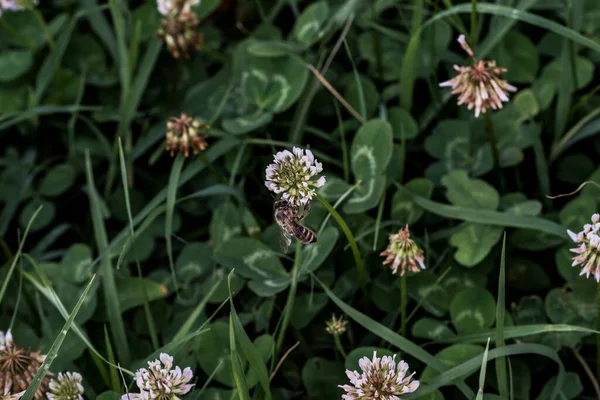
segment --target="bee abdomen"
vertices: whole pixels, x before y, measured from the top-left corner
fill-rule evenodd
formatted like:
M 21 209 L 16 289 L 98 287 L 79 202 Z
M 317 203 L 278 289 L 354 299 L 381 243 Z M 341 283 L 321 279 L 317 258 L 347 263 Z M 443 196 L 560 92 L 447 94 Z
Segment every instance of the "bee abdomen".
M 297 231 L 297 236 L 299 240 L 306 244 L 314 243 L 317 240 L 316 235 L 313 231 L 305 227 L 302 226 L 301 225 Z

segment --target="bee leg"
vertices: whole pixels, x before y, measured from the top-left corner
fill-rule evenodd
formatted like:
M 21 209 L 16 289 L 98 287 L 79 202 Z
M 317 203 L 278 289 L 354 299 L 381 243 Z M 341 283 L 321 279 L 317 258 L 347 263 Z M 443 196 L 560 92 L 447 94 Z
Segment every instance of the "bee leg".
M 297 221 L 301 221 L 307 216 L 308 216 L 310 209 L 310 202 L 308 202 L 304 205 L 302 214 L 299 216 L 298 217 Z

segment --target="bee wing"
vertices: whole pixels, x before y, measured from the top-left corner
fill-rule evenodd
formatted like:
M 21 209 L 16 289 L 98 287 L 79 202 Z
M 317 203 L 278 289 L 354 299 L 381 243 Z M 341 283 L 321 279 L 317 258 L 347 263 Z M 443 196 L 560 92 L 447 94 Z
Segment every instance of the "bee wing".
M 279 227 L 279 238 L 280 246 L 283 252 L 283 253 L 287 253 L 288 249 L 292 242 L 292 239 L 290 234 L 284 229 L 280 226 Z

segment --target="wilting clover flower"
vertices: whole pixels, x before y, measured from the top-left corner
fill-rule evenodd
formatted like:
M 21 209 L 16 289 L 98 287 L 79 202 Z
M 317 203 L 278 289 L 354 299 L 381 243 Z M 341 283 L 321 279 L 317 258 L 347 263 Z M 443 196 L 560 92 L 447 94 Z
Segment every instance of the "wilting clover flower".
M 316 180 L 310 179 L 323 171 L 322 164 L 317 161 L 310 150 L 304 150 L 297 147 L 293 147 L 292 152 L 286 150 L 279 152 L 274 155 L 274 163 L 267 165 L 265 185 L 268 189 L 278 194 L 282 194 L 281 198 L 290 201 L 296 205 L 305 204 L 311 200 L 315 195 L 315 188 L 323 186 L 326 182 L 325 177 L 322 176 Z
M 379 255 L 383 256 L 387 256 L 382 265 L 392 263 L 392 273 L 396 274 L 400 266 L 401 268 L 400 275 L 403 276 L 406 272 L 407 268 L 413 272 L 419 272 L 418 264 L 421 269 L 425 269 L 423 251 L 410 237 L 410 233 L 407 224 L 405 228 L 401 229 L 395 234 L 390 235 L 388 247 Z
M 9 396 L 17 396 L 27 389 L 46 356 L 27 348 L 18 346 L 14 341 L 10 329 L 5 334 L 0 330 L 0 395 Z M 36 400 L 43 399 L 45 394 L 48 389 L 50 373 L 44 378 L 34 396 Z
M 473 58 L 473 65 L 464 67 L 462 66 L 454 65 L 454 69 L 460 73 L 452 79 L 439 84 L 440 87 L 452 87 L 452 94 L 459 94 L 458 99 L 458 105 L 466 104 L 469 110 L 475 108 L 475 117 L 479 117 L 480 113 L 486 113 L 487 109 L 491 108 L 495 110 L 502 108 L 502 102 L 508 102 L 509 100 L 506 90 L 514 92 L 518 89 L 498 77 L 508 69 L 496 66 L 496 61 L 480 60 L 479 62 L 474 56 L 474 54 L 467 42 L 464 35 L 460 35 L 458 41 L 466 52 Z
M 337 336 L 341 335 L 346 331 L 346 327 L 349 322 L 342 316 L 336 319 L 335 315 L 332 315 L 331 319 L 326 322 L 326 332 L 332 335 Z
M 406 377 L 409 366 L 406 362 L 401 361 L 396 365 L 395 359 L 397 355 L 378 357 L 374 351 L 372 360 L 366 357 L 359 359 L 359 366 L 363 372 L 346 370 L 346 374 L 350 380 L 351 385 L 338 385 L 347 393 L 342 395 L 342 399 L 347 400 L 363 399 L 364 400 L 401 400 L 399 396 L 405 394 L 413 392 L 418 389 L 420 382 L 417 380 L 410 381 L 414 373 Z
M 140 393 L 128 394 L 122 395 L 121 400 L 145 400 L 149 399 L 168 400 L 176 400 L 180 399 L 179 395 L 183 395 L 189 392 L 194 385 L 188 383 L 193 377 L 192 371 L 188 366 L 183 370 L 178 366 L 173 367 L 173 357 L 165 353 L 161 353 L 158 360 L 148 362 L 148 368 L 143 368 L 138 370 L 135 377 Z
M 64 373 L 60 372 L 58 376 L 57 380 L 51 379 L 49 386 L 49 391 L 47 394 L 47 398 L 53 400 L 83 400 L 84 389 L 82 385 L 82 377 L 79 373 L 73 372 L 68 372 Z
M 567 231 L 572 240 L 580 245 L 579 246 L 569 250 L 577 254 L 573 259 L 572 266 L 583 265 L 580 275 L 585 275 L 588 279 L 591 273 L 596 281 L 600 283 L 600 237 L 598 232 L 600 229 L 600 214 L 596 213 L 591 216 L 592 224 L 585 224 L 583 230 L 577 234 L 567 229 Z
M 166 142 L 166 149 L 173 156 L 175 151 L 182 152 L 186 158 L 189 154 L 190 147 L 193 151 L 195 155 L 200 151 L 204 151 L 208 146 L 205 140 L 206 136 L 202 130 L 209 128 L 209 125 L 203 124 L 184 113 L 178 118 L 173 116 L 167 123 Z
M 199 3 L 199 1 L 165 0 L 158 2 L 158 10 L 166 17 L 161 20 L 160 27 L 155 35 L 166 43 L 173 57 L 178 58 L 182 55 L 186 58 L 189 58 L 191 53 L 201 49 L 203 42 L 203 37 L 201 33 L 196 30 L 199 23 L 195 13 L 190 10 L 191 6 Z

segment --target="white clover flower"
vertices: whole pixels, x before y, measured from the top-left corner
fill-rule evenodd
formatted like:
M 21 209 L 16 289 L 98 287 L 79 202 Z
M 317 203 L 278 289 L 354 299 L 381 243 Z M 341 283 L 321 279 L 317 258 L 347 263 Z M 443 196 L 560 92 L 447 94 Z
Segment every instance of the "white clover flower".
M 349 321 L 345 319 L 343 315 L 338 318 L 333 314 L 330 320 L 326 321 L 326 332 L 332 335 L 337 336 L 341 335 L 346 331 L 346 327 Z
M 143 368 L 138 370 L 135 377 L 140 393 L 126 394 L 121 397 L 122 400 L 147 400 L 151 399 L 168 400 L 180 400 L 179 395 L 183 395 L 189 392 L 194 385 L 188 383 L 193 377 L 192 371 L 188 366 L 182 371 L 178 365 L 173 370 L 173 357 L 165 353 L 161 353 L 158 360 L 148 362 L 148 368 Z
M 185 5 L 191 6 L 195 6 L 200 4 L 200 0 L 157 0 L 157 8 L 159 12 L 163 15 L 168 15 L 172 11 L 176 9 L 179 10 L 183 9 Z
M 591 274 L 600 284 L 600 237 L 598 233 L 600 229 L 600 214 L 596 213 L 591 216 L 592 224 L 585 224 L 583 230 L 576 234 L 568 229 L 567 232 L 573 241 L 579 244 L 579 246 L 570 250 L 578 255 L 573 257 L 573 261 L 572 266 L 583 265 L 580 275 L 586 275 L 587 279 Z
M 316 180 L 312 180 L 311 178 L 323 171 L 322 164 L 317 161 L 310 150 L 304 150 L 297 147 L 293 147 L 292 152 L 285 150 L 274 155 L 274 163 L 267 165 L 265 185 L 268 189 L 278 194 L 282 194 L 281 198 L 290 201 L 296 205 L 305 204 L 311 200 L 315 195 L 315 188 L 323 186 L 326 181 L 324 175 Z
M 46 395 L 48 399 L 55 400 L 83 400 L 84 389 L 81 383 L 82 381 L 82 377 L 79 373 L 73 372 L 68 372 L 64 373 L 59 373 L 57 380 L 51 379 L 49 386 L 50 391 Z
M 0 17 L 4 11 L 18 11 L 31 8 L 37 6 L 38 2 L 37 0 L 0 0 Z
M 417 244 L 410 238 L 410 233 L 407 224 L 404 229 L 400 229 L 397 233 L 389 236 L 389 246 L 379 255 L 387 257 L 382 264 L 385 265 L 392 262 L 392 273 L 397 274 L 399 266 L 401 268 L 400 273 L 400 277 L 405 274 L 407 269 L 413 272 L 419 272 L 418 264 L 421 269 L 425 269 L 423 250 L 419 248 Z
M 417 390 L 420 384 L 418 380 L 411 381 L 413 374 L 406 376 L 409 367 L 406 362 L 401 361 L 396 365 L 395 359 L 396 355 L 392 357 L 388 356 L 384 356 L 380 358 L 376 356 L 376 351 L 374 351 L 372 360 L 366 357 L 359 359 L 359 366 L 363 372 L 346 370 L 346 374 L 350 380 L 352 385 L 337 385 L 347 393 L 341 396 L 345 400 L 371 400 L 375 399 L 380 400 L 401 400 L 401 395 L 413 392 Z

